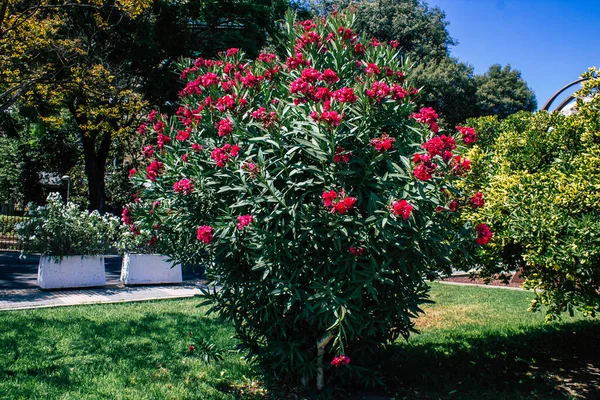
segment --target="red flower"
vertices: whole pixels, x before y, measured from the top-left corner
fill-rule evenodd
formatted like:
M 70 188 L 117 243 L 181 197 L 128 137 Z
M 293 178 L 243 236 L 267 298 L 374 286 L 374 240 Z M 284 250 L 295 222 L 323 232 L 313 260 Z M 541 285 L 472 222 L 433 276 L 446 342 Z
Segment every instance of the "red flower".
M 189 346 L 189 351 L 192 352 L 195 350 L 195 347 L 192 345 Z
M 152 157 L 154 152 L 154 148 L 152 145 L 148 145 L 143 148 L 143 153 L 145 157 L 150 158 Z
M 338 82 L 340 80 L 336 73 L 331 69 L 328 68 L 321 74 L 320 79 L 325 82 L 331 84 Z
M 231 48 L 226 51 L 226 55 L 227 57 L 231 57 L 239 53 L 239 48 Z
M 422 146 L 429 154 L 432 157 L 439 155 L 439 156 L 443 156 L 444 160 L 449 160 L 452 156 L 452 150 L 456 149 L 455 138 L 444 135 L 441 136 L 436 136 L 425 142 Z
M 137 172 L 138 171 L 134 168 L 133 168 L 129 170 L 128 174 L 128 178 L 131 179 Z
M 372 83 L 370 88 L 365 91 L 367 96 L 379 102 L 389 94 L 391 90 L 389 86 L 385 82 L 381 81 L 376 81 Z
M 215 162 L 218 168 L 224 167 L 230 160 L 238 155 L 240 148 L 236 145 L 231 145 L 227 143 L 220 148 L 218 147 L 214 149 L 211 153 L 211 157 Z
M 137 132 L 142 135 L 143 134 L 145 134 L 147 130 L 147 123 L 144 122 L 143 124 L 142 122 L 138 128 Z
M 185 195 L 187 195 L 191 193 L 194 187 L 193 183 L 187 178 L 184 178 L 179 181 L 174 183 L 173 188 L 176 193 L 181 193 Z
M 395 40 L 393 40 L 389 42 L 390 46 L 393 48 L 398 48 L 399 46 L 399 41 Z
M 377 38 L 373 38 L 370 42 L 371 45 L 375 47 L 378 47 L 380 44 L 379 40 Z
M 327 191 L 322 193 L 323 202 L 326 207 L 330 207 L 337 196 L 337 193 L 333 190 L 332 190 L 328 192 Z
M 413 175 L 418 179 L 424 181 L 431 180 L 438 166 L 432 162 L 430 156 L 427 155 L 415 154 L 413 160 L 417 165 L 413 171 Z
M 407 220 L 410 216 L 413 209 L 413 206 L 409 204 L 406 200 L 402 199 L 403 200 L 397 200 L 393 201 L 391 209 L 391 212 L 396 216 L 400 216 L 405 220 Z
M 122 212 L 122 214 L 121 218 L 124 224 L 129 225 L 131 225 L 133 222 L 131 218 L 131 216 L 129 208 L 125 207 Z
M 236 225 L 239 230 L 241 230 L 245 227 L 252 223 L 254 219 L 253 216 L 249 215 L 243 215 L 237 217 L 238 222 Z
M 368 76 L 379 75 L 381 71 L 381 70 L 377 65 L 377 64 L 372 63 L 368 63 L 366 68 L 365 69 L 365 74 Z
M 214 238 L 213 233 L 213 228 L 210 226 L 199 226 L 197 230 L 197 238 L 198 240 L 203 242 L 206 244 L 210 244 Z
M 353 208 L 357 200 L 355 197 L 347 197 L 342 189 L 338 194 L 333 190 L 332 190 L 328 192 L 327 191 L 322 194 L 323 202 L 325 207 L 329 208 L 332 213 L 344 214 Z
M 457 126 L 456 128 L 462 136 L 463 142 L 468 145 L 476 142 L 477 138 L 476 134 L 475 129 L 471 127 L 467 127 Z
M 195 152 L 199 152 L 202 148 L 202 146 L 196 143 L 193 143 L 191 147 Z
M 470 197 L 470 199 L 469 199 L 472 205 L 477 208 L 481 208 L 484 206 L 485 202 L 483 196 L 484 195 L 480 192 L 477 192 L 476 194 Z
M 181 142 L 187 140 L 190 136 L 190 132 L 187 130 L 179 130 L 176 136 L 176 140 Z
M 456 212 L 460 204 L 459 200 L 455 200 L 457 199 L 453 200 L 448 204 L 448 209 L 452 212 Z
M 278 57 L 274 54 L 270 53 L 261 53 L 258 58 L 260 61 L 268 63 L 275 61 L 277 58 Z
M 455 175 L 460 176 L 464 174 L 466 172 L 470 170 L 470 164 L 471 164 L 470 160 L 460 156 L 459 154 L 452 159 L 452 170 Z
M 162 170 L 163 168 L 163 163 L 159 161 L 156 160 L 152 162 L 146 167 L 147 177 L 147 178 L 154 182 Z
M 216 127 L 218 132 L 218 136 L 221 137 L 231 134 L 233 130 L 233 125 L 231 121 L 227 118 L 226 118 L 217 122 Z
M 188 160 L 188 155 L 189 154 L 185 153 L 181 156 L 181 158 L 183 162 L 187 162 Z
M 353 88 L 349 87 L 345 87 L 340 89 L 333 92 L 332 97 L 337 101 L 343 103 L 355 103 L 358 99 L 354 92 Z
M 370 141 L 371 146 L 375 147 L 377 151 L 385 151 L 389 150 L 393 147 L 393 143 L 397 140 L 395 138 L 391 137 L 386 133 L 384 132 L 381 137 L 382 138 L 375 138 Z
M 221 112 L 223 112 L 227 110 L 233 110 L 235 107 L 235 98 L 231 95 L 226 95 L 217 99 L 217 109 Z
M 317 122 L 323 122 L 327 124 L 331 127 L 336 127 L 340 125 L 343 116 L 336 111 L 324 111 L 319 115 L 316 111 L 312 111 L 310 115 L 313 120 Z
M 408 94 L 408 92 L 403 88 L 397 84 L 394 84 L 392 88 L 391 87 L 392 94 L 392 98 L 395 100 L 401 100 L 405 98 Z
M 350 253 L 356 256 L 359 256 L 363 254 L 364 250 L 364 248 L 360 247 L 359 248 L 351 247 L 350 246 L 349 251 Z
M 161 133 L 159 133 L 157 141 L 157 146 L 160 150 L 161 149 L 165 146 L 163 145 L 170 143 L 172 139 L 171 138 L 171 137 L 164 135 Z
M 338 34 L 344 38 L 346 40 L 351 39 L 354 37 L 354 33 L 350 28 L 344 27 L 339 27 L 338 30 Z
M 331 365 L 337 368 L 341 366 L 349 364 L 351 361 L 350 357 L 344 355 L 340 355 L 340 356 L 333 357 L 335 358 L 331 361 Z
M 318 80 L 319 80 L 321 76 L 320 72 L 313 68 L 305 68 L 301 73 L 301 78 L 302 78 L 307 82 L 314 83 Z
M 338 146 L 335 151 L 335 156 L 334 154 L 333 160 L 335 163 L 339 163 L 343 162 L 348 163 L 351 156 L 352 156 L 352 152 L 348 151 L 345 151 L 344 147 Z
M 315 28 L 316 28 L 316 23 L 309 19 L 306 20 L 298 23 L 300 25 L 304 28 L 304 30 L 308 32 L 309 31 Z
M 414 113 L 409 116 L 419 122 L 428 124 L 433 132 L 436 133 L 438 132 L 438 128 L 437 123 L 438 115 L 433 108 L 430 107 L 426 108 L 421 108 L 419 113 Z M 412 89 L 411 92 L 412 95 Z
M 478 224 L 475 228 L 475 231 L 477 236 L 475 240 L 476 243 L 480 245 L 484 245 L 488 243 L 490 243 L 489 242 L 493 236 L 493 234 L 490 229 L 488 225 L 481 223 L 482 224 Z

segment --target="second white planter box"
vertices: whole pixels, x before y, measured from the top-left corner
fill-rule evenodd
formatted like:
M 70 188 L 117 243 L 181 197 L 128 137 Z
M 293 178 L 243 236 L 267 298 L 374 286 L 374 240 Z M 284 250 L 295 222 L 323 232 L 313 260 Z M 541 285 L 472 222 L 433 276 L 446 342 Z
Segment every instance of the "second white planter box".
M 173 266 L 168 260 L 166 256 L 151 254 L 124 254 L 120 280 L 127 285 L 150 284 L 177 283 L 182 283 L 182 272 L 181 265 L 177 265 Z
M 50 256 L 42 256 L 40 259 L 37 282 L 39 287 L 43 289 L 66 288 L 105 286 L 106 280 L 104 260 L 104 256 L 63 256 L 58 263 Z

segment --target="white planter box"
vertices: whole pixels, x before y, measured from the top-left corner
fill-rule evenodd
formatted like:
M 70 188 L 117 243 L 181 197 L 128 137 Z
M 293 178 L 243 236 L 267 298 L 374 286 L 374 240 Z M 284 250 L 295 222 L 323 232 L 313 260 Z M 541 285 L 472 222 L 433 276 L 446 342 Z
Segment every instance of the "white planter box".
M 177 265 L 173 266 L 168 260 L 166 256 L 151 254 L 124 254 L 120 281 L 127 285 L 147 284 L 182 283 L 182 272 L 181 265 Z
M 104 255 L 99 256 L 65 256 L 59 262 L 55 262 L 51 256 L 41 256 L 39 266 L 37 284 L 41 289 L 68 288 L 104 286 L 106 283 L 106 276 L 105 272 Z

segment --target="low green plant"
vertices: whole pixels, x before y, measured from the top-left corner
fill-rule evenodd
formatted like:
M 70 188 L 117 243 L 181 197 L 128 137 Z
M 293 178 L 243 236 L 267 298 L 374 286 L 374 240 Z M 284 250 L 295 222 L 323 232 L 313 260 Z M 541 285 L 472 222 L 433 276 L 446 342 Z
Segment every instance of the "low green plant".
M 51 193 L 47 199 L 47 204 L 40 206 L 31 205 L 25 215 L 29 219 L 16 225 L 17 236 L 22 240 L 24 247 L 24 252 L 36 252 L 58 259 L 70 255 L 97 255 L 107 253 L 115 243 L 119 220 L 115 217 L 108 214 L 102 216 L 96 211 L 81 211 L 78 206 L 72 203 L 65 204 L 58 193 Z
M 496 236 L 489 246 L 481 248 L 479 262 L 480 275 L 490 277 L 495 274 L 519 270 L 525 279 L 525 286 L 535 290 L 536 296 L 532 303 L 532 309 L 537 310 L 540 304 L 548 305 L 547 317 L 552 319 L 563 312 L 579 309 L 592 316 L 600 310 L 600 137 L 600 79 L 596 70 L 592 69 L 584 75 L 590 78 L 577 95 L 576 114 L 568 116 L 556 112 L 518 113 L 500 122 L 494 116 L 467 121 L 478 130 L 480 141 L 468 154 L 472 161 L 472 172 L 467 179 L 467 187 L 484 187 L 486 206 L 482 209 L 472 209 L 463 215 L 474 222 L 483 218 L 491 222 Z

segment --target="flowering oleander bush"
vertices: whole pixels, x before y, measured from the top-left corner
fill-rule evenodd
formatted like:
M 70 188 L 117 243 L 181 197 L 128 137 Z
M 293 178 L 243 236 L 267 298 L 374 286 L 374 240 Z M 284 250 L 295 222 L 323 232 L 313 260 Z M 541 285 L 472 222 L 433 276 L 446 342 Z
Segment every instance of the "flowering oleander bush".
M 563 312 L 578 309 L 591 316 L 600 310 L 600 161 L 600 78 L 593 68 L 585 75 L 591 78 L 577 95 L 577 115 L 567 116 L 557 113 L 518 113 L 500 122 L 496 117 L 485 117 L 468 121 L 476 127 L 481 140 L 468 152 L 473 161 L 473 172 L 468 176 L 467 187 L 484 189 L 485 208 L 471 208 L 462 216 L 474 222 L 484 219 L 492 223 L 496 237 L 490 245 L 482 248 L 477 262 L 482 276 L 490 277 L 496 274 L 519 270 L 525 279 L 525 286 L 536 290 L 531 309 L 538 310 L 541 304 L 547 306 L 547 316 L 550 320 Z
M 472 142 L 476 133 L 439 132 L 435 110 L 415 108 L 414 100 L 418 93 L 405 76 L 396 43 L 388 44 L 358 37 L 352 29 L 353 16 L 336 15 L 325 19 L 296 22 L 290 13 L 286 22 L 285 57 L 265 53 L 249 62 L 238 49 L 230 49 L 216 60 L 199 59 L 182 64 L 181 106 L 172 118 L 152 111 L 141 130 L 148 140 L 144 152 L 148 158 L 145 170 L 136 171 L 132 178 L 139 191 L 139 198 L 129 206 L 124 221 L 133 230 L 154 229 L 159 239 L 169 244 L 166 254 L 187 264 L 208 261 L 207 275 L 223 289 L 207 294 L 214 311 L 233 322 L 242 345 L 279 376 L 307 381 L 315 378 L 319 389 L 330 378 L 369 380 L 378 363 L 371 355 L 400 336 L 408 337 L 429 289 L 425 280 L 451 268 L 450 260 L 456 253 L 467 254 L 493 237 L 484 220 L 475 225 L 459 223 L 458 213 L 476 193 L 462 193 L 456 185 L 470 169 L 469 160 L 462 156 L 465 136 Z
M 64 203 L 58 193 L 51 193 L 47 199 L 47 205 L 41 206 L 29 205 L 25 216 L 29 218 L 16 225 L 17 234 L 23 243 L 25 252 L 38 252 L 48 256 L 53 256 L 56 260 L 69 255 L 98 255 L 106 253 L 115 244 L 119 223 L 118 218 L 108 214 L 103 216 L 96 212 L 81 211 L 75 203 Z

